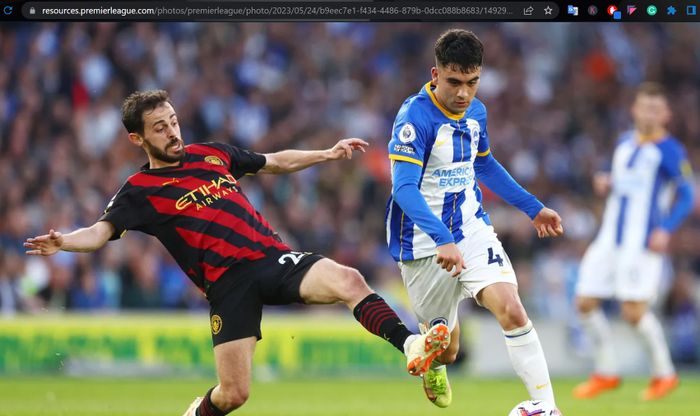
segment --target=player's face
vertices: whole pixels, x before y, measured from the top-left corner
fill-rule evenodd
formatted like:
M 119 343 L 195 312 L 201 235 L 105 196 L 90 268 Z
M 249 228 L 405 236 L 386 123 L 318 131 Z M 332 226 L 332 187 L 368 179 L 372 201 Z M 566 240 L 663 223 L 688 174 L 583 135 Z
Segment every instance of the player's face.
M 651 95 L 641 94 L 636 97 L 632 107 L 632 114 L 636 129 L 643 134 L 651 134 L 660 129 L 664 128 L 670 119 L 670 111 L 666 97 L 659 95 Z
M 181 161 L 185 154 L 184 143 L 181 137 L 181 133 L 176 114 L 172 106 L 168 102 L 160 105 L 150 112 L 145 112 L 143 116 L 144 122 L 144 129 L 143 146 L 147 153 L 153 158 L 166 163 L 177 163 Z
M 452 113 L 457 114 L 464 112 L 469 107 L 477 92 L 480 79 L 481 67 L 469 72 L 465 72 L 453 65 L 440 66 L 431 68 L 432 82 L 436 87 L 434 91 L 436 97 L 442 106 Z

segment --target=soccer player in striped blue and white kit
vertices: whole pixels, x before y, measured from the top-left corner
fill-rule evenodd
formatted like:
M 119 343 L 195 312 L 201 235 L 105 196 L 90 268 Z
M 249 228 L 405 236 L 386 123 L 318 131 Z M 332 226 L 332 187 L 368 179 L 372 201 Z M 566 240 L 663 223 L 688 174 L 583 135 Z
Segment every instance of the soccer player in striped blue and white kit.
M 609 193 L 600 231 L 582 259 L 577 287 L 577 305 L 583 326 L 593 342 L 595 353 L 595 371 L 589 380 L 575 388 L 574 396 L 578 398 L 592 398 L 603 392 L 618 387 L 620 380 L 609 327 L 605 316 L 599 307 L 601 299 L 613 298 L 621 302 L 621 316 L 634 327 L 650 351 L 653 377 L 651 383 L 642 393 L 642 400 L 660 399 L 674 389 L 678 381 L 660 323 L 647 306 L 655 300 L 663 270 L 663 259 L 671 236 L 691 210 L 693 202 L 693 191 L 690 168 L 683 145 L 665 129 L 671 117 L 668 101 L 661 85 L 646 82 L 639 87 L 631 109 L 635 129 L 622 134 L 613 155 L 611 174 L 597 174 L 593 185 L 599 194 Z
M 423 384 L 427 397 L 440 408 L 451 403 L 451 391 L 446 375 L 445 365 L 454 362 L 459 348 L 458 302 L 470 296 L 493 313 L 503 329 L 505 342 L 514 368 L 533 399 L 547 400 L 554 404 L 554 396 L 543 351 L 536 332 L 520 301 L 514 270 L 482 206 L 478 179 L 498 195 L 530 217 L 540 237 L 557 236 L 563 233 L 560 216 L 521 187 L 495 159 L 490 150 L 485 105 L 475 97 L 478 88 L 482 64 L 483 46 L 473 32 L 453 29 L 442 34 L 435 44 L 436 66 L 431 69 L 432 80 L 423 86 L 418 93 L 405 100 L 396 117 L 388 150 L 392 165 L 392 194 L 387 207 L 386 225 L 390 252 L 399 263 L 402 277 L 418 320 L 430 326 L 437 322 L 446 322 L 452 334 L 451 344 L 424 376 Z

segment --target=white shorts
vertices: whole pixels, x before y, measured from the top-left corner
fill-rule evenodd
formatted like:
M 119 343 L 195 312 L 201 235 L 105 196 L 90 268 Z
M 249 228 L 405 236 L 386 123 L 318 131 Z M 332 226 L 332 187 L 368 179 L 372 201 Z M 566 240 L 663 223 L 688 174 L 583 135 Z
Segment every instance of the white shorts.
M 436 262 L 436 255 L 411 261 L 399 263 L 402 277 L 407 290 L 412 307 L 419 321 L 431 326 L 439 322 L 444 322 L 452 331 L 457 323 L 458 304 L 463 299 L 470 297 L 475 298 L 482 289 L 497 282 L 505 282 L 517 285 L 515 272 L 492 226 L 477 219 L 465 229 L 465 238 L 457 245 L 463 256 L 467 266 L 458 277 L 452 277 L 451 273 L 444 270 Z
M 576 290 L 578 296 L 590 297 L 603 299 L 612 298 L 622 301 L 654 301 L 657 295 L 663 270 L 663 255 L 647 250 L 623 250 L 611 245 L 594 242 L 587 250 L 581 262 Z

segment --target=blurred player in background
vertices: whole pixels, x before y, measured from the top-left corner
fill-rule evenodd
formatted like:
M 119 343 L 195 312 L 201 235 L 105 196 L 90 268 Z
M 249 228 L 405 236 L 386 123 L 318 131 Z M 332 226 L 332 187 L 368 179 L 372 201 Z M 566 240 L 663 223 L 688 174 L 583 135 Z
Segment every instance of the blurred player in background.
M 367 143 L 359 139 L 343 139 L 330 149 L 313 151 L 288 150 L 270 154 L 259 154 L 221 143 L 184 144 L 176 114 L 165 91 L 134 92 L 122 105 L 122 119 L 130 141 L 144 150 L 150 160 L 138 172 L 130 177 L 109 203 L 104 214 L 94 225 L 65 234 L 50 230 L 48 234 L 26 240 L 27 254 L 49 256 L 60 250 L 86 252 L 97 250 L 111 240 L 118 239 L 128 230 L 138 230 L 157 237 L 189 277 L 206 295 L 209 301 L 215 360 L 219 384 L 192 403 L 185 416 L 222 416 L 242 406 L 248 398 L 253 354 L 257 340 L 261 339 L 260 325 L 263 305 L 299 303 L 316 304 L 345 303 L 366 329 L 388 341 L 407 356 L 409 373 L 419 375 L 426 371 L 434 358 L 448 347 L 450 333 L 445 325 L 437 325 L 426 335 L 411 334 L 383 299 L 371 290 L 359 272 L 316 254 L 292 251 L 278 236 L 267 221 L 256 211 L 242 192 L 238 179 L 245 174 L 294 172 L 328 160 L 351 159 L 353 150 L 363 151 Z
M 613 155 L 611 174 L 597 174 L 594 180 L 595 191 L 603 196 L 609 192 L 600 231 L 582 259 L 577 287 L 577 305 L 583 327 L 593 341 L 595 352 L 595 371 L 588 381 L 574 388 L 574 396 L 578 398 L 592 398 L 605 391 L 616 388 L 620 383 L 610 328 L 600 305 L 601 299 L 613 298 L 621 302 L 621 316 L 635 328 L 651 353 L 652 363 L 652 381 L 642 393 L 642 399 L 651 400 L 663 397 L 675 388 L 678 381 L 660 323 L 649 309 L 649 304 L 655 300 L 663 271 L 664 254 L 668 248 L 671 235 L 691 211 L 693 200 L 692 174 L 684 146 L 665 129 L 671 117 L 668 100 L 662 87 L 653 83 L 644 83 L 639 87 L 631 109 L 635 129 L 622 134 Z
M 397 114 L 389 147 L 389 157 L 392 161 L 392 195 L 387 208 L 386 224 L 390 252 L 398 264 L 413 307 L 419 321 L 431 325 L 440 322 L 447 324 L 452 332 L 451 343 L 447 351 L 438 357 L 423 378 L 424 391 L 436 406 L 445 407 L 451 403 L 451 391 L 444 366 L 455 361 L 459 347 L 458 303 L 464 298 L 471 297 L 494 314 L 503 330 L 507 349 L 514 368 L 533 399 L 544 399 L 554 404 L 554 396 L 544 355 L 538 336 L 520 301 L 515 273 L 482 205 L 477 178 L 503 199 L 528 215 L 532 220 L 539 237 L 558 236 L 563 233 L 560 216 L 521 187 L 490 153 L 486 108 L 476 97 L 482 66 L 483 45 L 471 31 L 449 30 L 438 39 L 435 46 L 436 66 L 431 69 L 432 80 L 417 93 L 406 100 Z

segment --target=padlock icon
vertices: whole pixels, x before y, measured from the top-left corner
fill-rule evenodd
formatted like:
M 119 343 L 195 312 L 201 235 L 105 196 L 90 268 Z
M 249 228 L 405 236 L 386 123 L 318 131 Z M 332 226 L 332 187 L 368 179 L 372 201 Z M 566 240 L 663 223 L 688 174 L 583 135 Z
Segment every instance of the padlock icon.
M 32 15 L 36 14 L 36 10 L 35 7 L 30 7 L 29 10 L 29 14 Z

